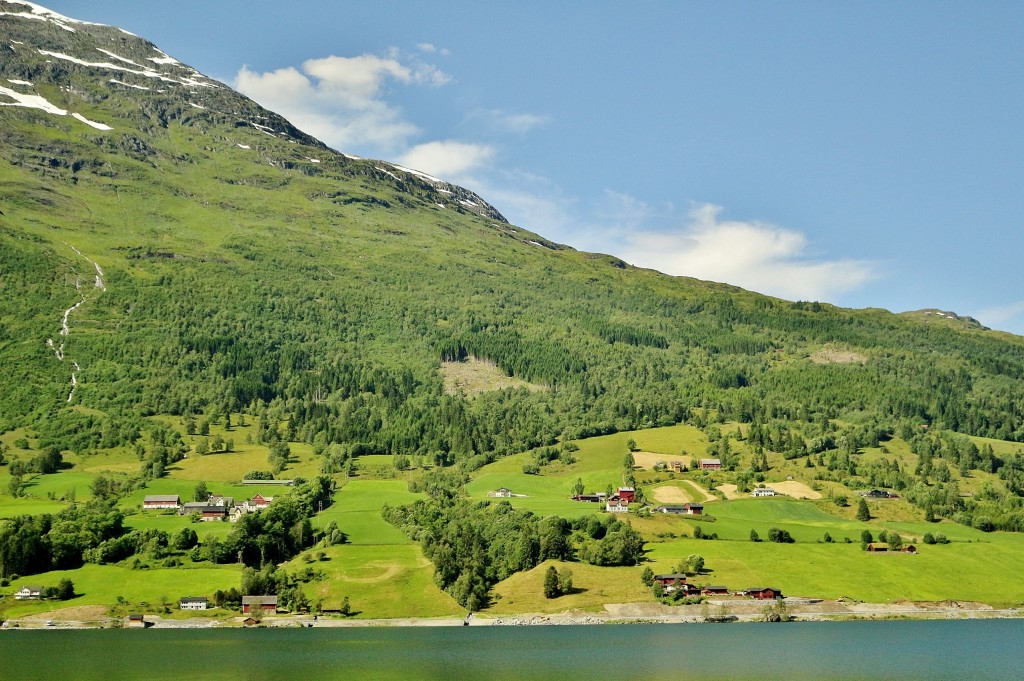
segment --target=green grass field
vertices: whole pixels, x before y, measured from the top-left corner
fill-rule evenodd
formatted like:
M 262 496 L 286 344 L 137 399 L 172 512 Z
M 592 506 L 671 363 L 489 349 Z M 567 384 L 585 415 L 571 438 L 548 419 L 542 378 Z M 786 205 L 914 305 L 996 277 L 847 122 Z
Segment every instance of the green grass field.
M 919 511 L 901 500 L 871 502 L 872 521 L 855 521 L 853 505 L 840 509 L 828 498 L 804 501 L 781 497 L 706 502 L 704 519 L 659 514 L 628 519 L 648 540 L 646 565 L 604 569 L 579 563 L 557 564 L 574 572 L 575 593 L 551 600 L 542 597 L 543 565 L 497 584 L 489 614 L 504 615 L 526 612 L 599 611 L 603 604 L 652 600 L 639 578 L 644 566 L 666 573 L 692 553 L 705 556 L 707 572 L 692 581 L 738 589 L 766 585 L 779 587 L 788 595 L 824 598 L 847 597 L 869 602 L 960 600 L 1006 605 L 1024 604 L 1016 576 L 1024 570 L 1024 535 L 982 532 L 949 522 L 924 523 Z M 325 549 L 326 559 L 312 564 L 325 578 L 304 585 L 310 599 L 335 609 L 347 595 L 357 617 L 459 616 L 460 607 L 433 583 L 433 568 L 415 543 L 380 517 L 381 506 L 410 503 L 420 496 L 407 491 L 406 474 L 394 470 L 391 456 L 367 456 L 358 461 L 358 476 L 342 483 L 332 505 L 312 520 L 320 528 L 333 520 L 349 535 L 349 543 Z M 467 488 L 470 498 L 484 500 L 491 491 L 505 486 L 518 495 L 509 502 L 543 516 L 554 514 L 569 518 L 604 512 L 600 505 L 570 500 L 573 483 L 580 478 L 589 492 L 621 484 L 627 439 L 634 438 L 639 450 L 674 457 L 703 454 L 707 443 L 702 432 L 687 425 L 580 440 L 575 463 L 554 462 L 533 476 L 522 472 L 532 453 L 507 457 L 477 470 Z M 244 471 L 267 468 L 265 447 L 236 444 L 237 452 L 191 457 L 172 467 L 166 475 L 122 499 L 128 528 L 154 528 L 172 532 L 189 525 L 201 536 L 227 537 L 231 523 L 192 523 L 190 518 L 139 509 L 146 494 L 176 494 L 191 501 L 197 482 L 205 482 L 210 492 L 244 499 L 258 492 L 268 497 L 288 494 L 291 488 L 267 485 L 243 486 L 237 483 Z M 112 605 L 120 597 L 133 604 L 157 604 L 186 595 L 207 595 L 239 584 L 239 567 L 186 563 L 187 568 L 142 570 L 92 565 L 67 573 L 81 595 L 64 605 Z M 116 451 L 67 460 L 73 467 L 53 475 L 29 477 L 23 499 L 0 493 L 0 519 L 22 513 L 59 512 L 70 489 L 79 501 L 89 498 L 89 486 L 95 475 L 134 471 L 138 460 L 129 452 Z M 917 544 L 919 554 L 869 554 L 860 548 L 863 529 L 895 531 Z M 666 484 L 696 496 L 692 473 L 673 475 L 636 470 L 645 490 Z M 309 445 L 291 444 L 294 462 L 281 477 L 315 474 L 319 464 Z M 808 474 L 802 467 L 773 456 L 769 481 Z M 772 527 L 787 530 L 796 541 L 791 545 L 749 541 L 752 529 L 765 541 Z M 55 584 L 64 573 L 50 573 L 16 580 L 8 591 L 23 583 Z M 9 604 L 8 616 L 44 611 L 54 604 Z M 908 466 L 912 457 L 904 442 L 895 439 L 885 447 Z M 919 542 L 925 532 L 943 532 L 953 543 L 926 546 Z M 837 483 L 821 483 L 821 493 L 856 494 Z M 282 567 L 289 570 L 304 570 L 307 558 L 300 556 Z M 693 540 L 696 526 L 718 540 Z M 886 455 L 879 450 L 865 450 L 864 459 Z M 728 480 L 728 473 L 715 473 L 713 485 Z M 10 477 L 0 472 L 0 491 Z M 826 532 L 835 541 L 824 543 Z

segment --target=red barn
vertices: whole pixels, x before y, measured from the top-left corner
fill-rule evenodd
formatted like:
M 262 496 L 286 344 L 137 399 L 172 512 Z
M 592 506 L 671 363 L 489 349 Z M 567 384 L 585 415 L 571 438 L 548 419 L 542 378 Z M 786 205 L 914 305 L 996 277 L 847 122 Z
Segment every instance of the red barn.
M 759 600 L 771 600 L 784 598 L 780 589 L 769 587 L 757 587 L 744 590 L 746 595 Z

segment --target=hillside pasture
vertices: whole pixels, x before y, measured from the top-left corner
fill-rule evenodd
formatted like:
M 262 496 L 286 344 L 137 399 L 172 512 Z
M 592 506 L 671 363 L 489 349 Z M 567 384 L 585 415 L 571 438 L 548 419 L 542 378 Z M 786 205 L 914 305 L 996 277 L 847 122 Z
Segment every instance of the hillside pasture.
M 321 601 L 326 609 L 338 609 L 346 595 L 350 598 L 350 607 L 358 618 L 398 618 L 413 615 L 420 617 L 448 617 L 465 615 L 465 611 L 450 596 L 439 589 L 433 581 L 433 566 L 422 554 L 418 546 L 410 544 L 405 546 L 387 545 L 344 545 L 331 547 L 325 551 L 328 560 L 315 562 L 312 567 L 324 572 L 326 579 L 304 585 L 304 592 L 312 602 Z M 296 559 L 283 566 L 291 571 L 306 566 L 302 559 Z
M 641 583 L 642 567 L 599 567 L 581 563 L 569 563 L 557 561 L 545 561 L 531 570 L 514 574 L 494 587 L 492 605 L 480 613 L 486 616 L 512 615 L 522 613 L 555 613 L 567 611 L 603 612 L 605 603 L 622 603 L 651 600 L 650 590 Z M 574 592 L 550 600 L 543 596 L 544 575 L 551 564 L 561 573 L 565 569 L 572 571 Z
M 14 592 L 26 584 L 53 586 L 65 577 L 73 581 L 76 597 L 63 603 L 47 601 L 9 601 L 3 612 L 4 617 L 14 618 L 49 611 L 58 607 L 99 606 L 113 606 L 121 598 L 138 612 L 161 612 L 165 603 L 177 611 L 178 599 L 184 596 L 203 596 L 212 597 L 215 591 L 239 587 L 241 571 L 239 565 L 215 565 L 201 563 L 177 568 L 152 568 L 144 570 L 135 570 L 119 565 L 99 565 L 87 564 L 77 570 L 49 572 L 12 581 L 11 588 Z
M 168 470 L 169 477 L 180 480 L 228 482 L 241 480 L 246 472 L 254 470 L 270 470 L 271 466 L 268 462 L 268 448 L 262 445 L 235 445 L 235 452 L 220 452 L 201 455 L 190 453 L 188 457 L 170 466 Z M 292 442 L 289 445 L 291 461 L 286 469 L 275 477 L 286 479 L 297 477 L 311 478 L 319 473 L 319 463 L 312 451 L 311 444 Z

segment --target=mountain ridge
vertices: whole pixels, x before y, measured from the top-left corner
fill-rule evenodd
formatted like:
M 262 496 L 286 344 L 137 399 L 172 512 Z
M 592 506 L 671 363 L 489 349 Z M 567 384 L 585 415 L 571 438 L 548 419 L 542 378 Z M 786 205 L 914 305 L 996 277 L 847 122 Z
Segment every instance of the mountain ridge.
M 507 221 L 495 208 L 471 191 L 425 173 L 384 161 L 367 160 L 331 149 L 321 141 L 299 130 L 281 116 L 262 107 L 164 52 L 152 43 L 119 28 L 71 19 L 33 3 L 12 0 L 0 3 L 0 16 L 11 22 L 10 40 L 0 48 L 12 58 L 25 44 L 23 31 L 34 33 L 32 24 L 50 24 L 73 34 L 76 55 L 33 45 L 42 62 L 51 64 L 58 77 L 60 69 L 82 68 L 110 72 L 107 85 L 132 90 L 137 97 L 143 92 L 163 93 L 153 85 L 189 87 L 184 103 L 193 111 L 178 109 L 151 111 L 154 123 L 162 125 L 172 118 L 186 123 L 209 116 L 231 122 L 236 128 L 247 124 L 266 135 L 284 139 L 348 161 L 372 165 L 379 172 L 399 183 L 409 183 L 431 188 L 436 205 L 469 210 L 503 223 Z M 33 64 L 20 53 L 1 72 L 12 88 L 0 85 L 0 94 L 14 102 L 0 102 L 5 106 L 20 106 L 62 116 L 71 113 L 36 92 L 25 92 L 47 69 L 40 63 Z M 109 123 L 91 120 L 76 111 L 70 115 L 89 127 L 118 133 Z M 321 159 L 301 157 L 270 161 L 290 170 L 297 163 L 322 163 Z M 65 48 L 69 43 L 51 38 L 40 41 L 47 48 Z M 101 40 L 110 44 L 98 48 Z M 217 95 L 230 93 L 227 99 Z M 10 11 L 26 8 L 32 11 Z M 18 21 L 29 24 L 19 26 Z
M 19 377 L 0 391 L 9 429 L 31 421 L 71 448 L 98 446 L 60 433 L 62 419 L 81 426 L 83 409 L 103 427 L 126 430 L 107 442 L 134 442 L 149 416 L 278 407 L 294 439 L 344 442 L 368 452 L 417 451 L 445 462 L 494 457 L 567 438 L 680 422 L 699 408 L 742 419 L 847 417 L 851 422 L 878 421 L 891 431 L 902 420 L 964 428 L 976 434 L 1024 439 L 1018 386 L 1024 382 L 1024 343 L 976 328 L 940 328 L 886 312 L 780 300 L 734 287 L 635 268 L 613 256 L 579 252 L 512 224 L 477 194 L 417 171 L 335 152 L 281 118 L 122 29 L 55 18 L 34 4 L 0 2 L 3 149 L 0 228 L 9 301 L 0 308 L 0 352 Z M 552 389 L 523 395 L 514 389 L 470 397 L 445 394 L 440 363 L 472 357 L 490 361 L 508 375 Z M 862 364 L 817 366 L 809 359 L 825 346 L 867 358 Z

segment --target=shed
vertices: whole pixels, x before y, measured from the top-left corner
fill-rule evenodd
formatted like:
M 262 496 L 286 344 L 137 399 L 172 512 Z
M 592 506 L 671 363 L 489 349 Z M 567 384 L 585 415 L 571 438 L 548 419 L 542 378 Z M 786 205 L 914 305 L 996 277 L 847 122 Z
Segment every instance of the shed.
M 258 611 L 276 613 L 277 609 L 278 599 L 276 595 L 260 595 L 256 596 L 242 596 L 242 610 L 243 614 L 247 614 Z
M 771 600 L 784 598 L 780 589 L 772 587 L 755 587 L 753 588 L 749 588 L 744 591 L 745 595 L 761 600 Z
M 143 509 L 147 510 L 154 509 L 175 509 L 179 508 L 181 504 L 179 495 L 146 495 L 143 501 Z
M 682 584 L 686 583 L 687 575 L 682 573 L 673 573 L 669 574 L 657 574 L 653 576 L 654 581 L 661 583 L 664 587 L 673 586 L 677 582 Z

